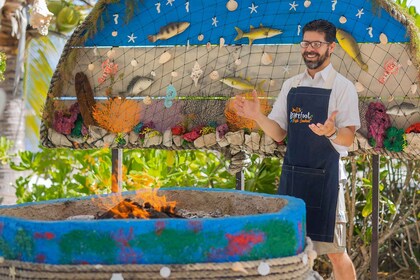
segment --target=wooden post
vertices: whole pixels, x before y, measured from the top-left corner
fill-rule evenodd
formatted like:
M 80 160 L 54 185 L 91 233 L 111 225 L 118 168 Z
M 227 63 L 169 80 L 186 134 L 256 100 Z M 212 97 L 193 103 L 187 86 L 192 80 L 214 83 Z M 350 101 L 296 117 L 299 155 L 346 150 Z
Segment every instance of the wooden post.
M 378 231 L 379 209 L 379 168 L 380 164 L 379 155 L 373 155 L 372 160 L 372 230 L 371 253 L 371 267 L 370 265 L 371 273 L 371 280 L 377 280 L 378 270 Z
M 112 175 L 112 184 L 111 189 L 113 193 L 121 192 L 122 190 L 122 158 L 123 150 L 121 149 L 112 149 L 111 162 L 112 160 L 112 172 L 111 177 Z
M 236 173 L 236 190 L 242 190 L 243 192 L 244 188 L 244 172 L 242 171 Z

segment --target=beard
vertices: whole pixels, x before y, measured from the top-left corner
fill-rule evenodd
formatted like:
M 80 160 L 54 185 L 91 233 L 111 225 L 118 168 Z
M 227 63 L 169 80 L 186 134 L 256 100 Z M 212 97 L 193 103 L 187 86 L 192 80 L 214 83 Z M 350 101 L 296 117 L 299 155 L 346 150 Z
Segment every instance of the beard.
M 304 52 L 303 54 L 303 58 L 307 68 L 312 69 L 316 69 L 321 66 L 330 55 L 328 48 L 325 53 L 322 55 L 319 54 L 314 52 Z M 315 55 L 316 60 L 308 60 L 306 57 L 306 55 Z

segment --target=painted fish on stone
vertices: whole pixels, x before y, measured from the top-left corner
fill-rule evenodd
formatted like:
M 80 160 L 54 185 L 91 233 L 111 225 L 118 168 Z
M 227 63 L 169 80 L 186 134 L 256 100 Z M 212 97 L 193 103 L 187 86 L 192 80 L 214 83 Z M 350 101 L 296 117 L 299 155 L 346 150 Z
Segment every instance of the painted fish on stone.
M 190 23 L 188 22 L 172 22 L 160 28 L 159 32 L 157 34 L 148 36 L 148 40 L 153 43 L 157 41 L 158 40 L 166 40 L 181 33 L 187 29 L 190 25 Z
M 248 80 L 240 78 L 234 77 L 227 77 L 220 80 L 220 81 L 229 86 L 236 89 L 243 90 L 255 90 L 253 89 L 261 90 L 263 85 L 265 82 L 265 80 L 261 81 L 256 87 Z
M 337 28 L 336 37 L 338 41 L 339 44 L 342 48 L 363 70 L 367 72 L 368 70 L 368 65 L 363 61 L 359 47 L 359 46 L 353 37 L 353 36 L 346 32 L 342 30 Z
M 259 39 L 263 39 L 272 37 L 283 33 L 283 31 L 281 30 L 272 28 L 264 27 L 261 24 L 260 27 L 254 28 L 251 24 L 249 32 L 243 32 L 240 28 L 236 27 L 235 28 L 238 34 L 235 38 L 234 40 L 236 41 L 241 39 L 242 38 L 248 38 L 249 40 L 249 45 L 252 45 L 253 41 Z
M 147 77 L 141 76 L 135 76 L 129 83 L 127 87 L 127 91 L 124 94 L 127 96 L 132 96 L 137 95 L 143 91 L 150 87 L 150 86 L 153 82 L 153 79 Z
M 415 113 L 420 112 L 420 108 L 415 106 L 414 104 L 404 102 L 398 105 L 395 105 L 390 108 L 385 112 L 390 115 L 401 116 L 407 116 Z

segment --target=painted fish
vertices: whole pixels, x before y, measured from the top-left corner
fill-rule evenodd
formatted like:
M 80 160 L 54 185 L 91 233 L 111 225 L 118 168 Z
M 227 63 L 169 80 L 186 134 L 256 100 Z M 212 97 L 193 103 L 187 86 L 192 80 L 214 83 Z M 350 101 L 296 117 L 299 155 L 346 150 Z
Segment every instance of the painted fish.
M 153 79 L 147 77 L 141 76 L 135 76 L 129 83 L 127 87 L 126 95 L 137 95 L 141 92 L 147 89 L 153 83 Z
M 399 116 L 407 116 L 413 114 L 417 112 L 420 112 L 420 108 L 415 106 L 414 104 L 404 102 L 398 105 L 395 105 L 390 108 L 386 111 L 387 114 Z
M 261 81 L 256 87 L 249 81 L 241 78 L 233 77 L 227 77 L 220 80 L 220 81 L 229 86 L 236 89 L 242 90 L 246 90 L 261 89 L 263 84 L 264 84 L 265 80 Z
M 250 26 L 250 31 L 246 33 L 247 32 L 243 32 L 240 28 L 236 27 L 235 28 L 238 34 L 235 38 L 235 41 L 239 40 L 244 37 L 249 39 L 249 45 L 252 45 L 253 41 L 257 39 L 261 39 L 268 38 L 284 33 L 283 32 L 282 30 L 272 28 L 264 27 L 261 24 L 260 27 L 255 28 L 252 26 Z
M 353 36 L 346 32 L 342 30 L 337 28 L 336 37 L 338 41 L 339 44 L 343 49 L 363 70 L 367 72 L 368 70 L 368 65 L 363 61 L 359 47 Z
M 148 40 L 153 43 L 157 41 L 158 40 L 166 40 L 185 31 L 190 25 L 190 23 L 188 22 L 172 22 L 160 28 L 159 32 L 155 35 L 150 35 L 148 36 Z

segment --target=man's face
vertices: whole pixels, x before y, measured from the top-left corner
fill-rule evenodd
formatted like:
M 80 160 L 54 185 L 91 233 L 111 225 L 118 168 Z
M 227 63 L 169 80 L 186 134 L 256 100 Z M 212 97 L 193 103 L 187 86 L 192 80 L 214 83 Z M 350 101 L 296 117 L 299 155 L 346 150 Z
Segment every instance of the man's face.
M 322 42 L 319 48 L 315 48 L 310 44 L 305 48 L 301 47 L 301 53 L 303 58 L 306 65 L 309 69 L 316 69 L 323 65 L 327 60 L 329 61 L 331 51 L 330 44 L 326 43 L 325 38 L 325 34 L 320 32 L 312 31 L 305 31 L 302 41 L 311 43 L 314 42 Z

